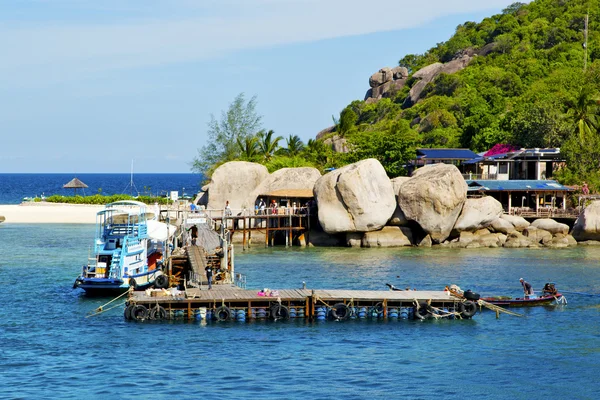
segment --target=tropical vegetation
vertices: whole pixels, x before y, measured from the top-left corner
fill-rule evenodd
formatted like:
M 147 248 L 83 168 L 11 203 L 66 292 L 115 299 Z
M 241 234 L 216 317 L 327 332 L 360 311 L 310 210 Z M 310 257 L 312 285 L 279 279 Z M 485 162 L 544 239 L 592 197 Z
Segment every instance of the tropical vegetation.
M 203 147 L 194 163 L 194 169 L 209 174 L 220 163 L 233 160 L 245 160 L 263 163 L 271 170 L 289 166 L 313 166 L 321 169 L 336 167 L 368 157 L 378 158 L 391 178 L 405 173 L 404 165 L 415 156 L 415 149 L 420 147 L 443 148 L 462 147 L 481 153 L 498 144 L 520 147 L 560 147 L 568 165 L 554 175 L 565 184 L 578 184 L 586 180 L 592 189 L 600 190 L 600 29 L 600 0 L 536 0 L 529 3 L 514 3 L 499 14 L 491 16 L 480 22 L 466 22 L 458 26 L 449 41 L 439 43 L 423 54 L 404 55 L 397 64 L 407 68 L 410 74 L 405 86 L 388 97 L 375 101 L 354 101 L 342 110 L 329 134 L 304 144 L 297 136 L 290 135 L 286 138 L 261 128 L 254 97 L 246 103 L 243 93 L 237 97 L 219 121 L 212 118 L 208 129 L 209 143 Z M 466 53 L 476 53 L 485 48 L 487 54 L 475 56 L 467 67 L 452 75 L 442 74 L 426 86 L 419 102 L 409 107 L 404 106 L 404 100 L 415 81 L 412 74 L 423 67 L 436 62 L 444 63 Z M 335 138 L 345 141 L 349 153 L 336 153 L 324 140 Z M 585 29 L 586 14 L 590 21 L 586 42 Z

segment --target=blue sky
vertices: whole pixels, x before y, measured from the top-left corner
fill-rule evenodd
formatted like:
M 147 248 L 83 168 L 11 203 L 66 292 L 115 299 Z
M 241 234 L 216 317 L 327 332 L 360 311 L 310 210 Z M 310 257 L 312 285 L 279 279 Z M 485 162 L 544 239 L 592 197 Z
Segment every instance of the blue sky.
M 425 2 L 334 0 L 13 0 L 0 2 L 0 47 L 3 51 L 0 69 L 0 173 L 19 172 L 129 172 L 133 160 L 135 172 L 190 172 L 190 163 L 207 139 L 207 124 L 212 113 L 217 119 L 239 93 L 257 97 L 259 114 L 263 116 L 263 126 L 281 136 L 298 135 L 305 142 L 332 123 L 332 119 L 351 101 L 364 98 L 369 76 L 384 66 L 393 66 L 406 54 L 423 52 L 451 36 L 457 25 L 467 21 L 477 21 L 499 12 L 514 0 L 430 0 Z

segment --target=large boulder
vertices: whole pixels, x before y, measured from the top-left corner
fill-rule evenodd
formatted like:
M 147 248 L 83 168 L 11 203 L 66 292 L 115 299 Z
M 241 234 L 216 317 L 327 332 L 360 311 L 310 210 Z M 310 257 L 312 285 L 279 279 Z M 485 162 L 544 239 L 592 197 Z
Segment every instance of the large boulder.
M 507 234 L 507 238 L 503 246 L 503 247 L 508 248 L 514 248 L 535 247 L 539 247 L 538 242 L 534 241 L 517 231 Z
M 566 235 L 561 233 L 557 233 L 549 242 L 545 243 L 545 246 L 552 248 L 559 248 L 572 247 L 577 246 L 577 241 L 570 235 Z
M 512 224 L 517 231 L 521 232 L 525 229 L 530 225 L 530 223 L 522 217 L 513 215 L 503 214 L 501 217 L 501 219 L 505 220 Z
M 557 234 L 559 233 L 567 235 L 569 231 L 569 226 L 565 224 L 556 222 L 555 220 L 547 218 L 542 219 L 537 219 L 531 223 L 531 226 L 547 231 L 553 234 Z
M 381 230 L 369 232 L 365 233 L 362 239 L 361 247 L 395 247 L 412 246 L 412 232 L 409 228 L 403 227 L 386 226 Z
M 491 223 L 491 228 L 496 232 L 502 233 L 504 234 L 508 234 L 515 231 L 516 230 L 514 226 L 508 221 L 502 218 L 498 218 Z
M 213 173 L 211 177 L 210 183 L 203 188 L 208 190 L 208 209 L 224 209 L 226 201 L 229 201 L 231 209 L 234 213 L 243 209 L 253 209 L 254 205 L 255 196 L 253 192 L 269 175 L 267 168 L 260 164 L 241 161 L 232 161 L 219 166 Z
M 426 233 L 430 235 L 434 243 L 442 243 L 449 235 L 456 222 L 466 200 L 467 190 L 467 185 L 459 170 L 453 165 L 443 164 L 427 165 L 415 171 L 412 178 L 403 183 L 398 194 L 398 204 L 408 220 L 417 222 Z
M 321 177 L 321 173 L 316 168 L 308 167 L 302 167 L 298 168 L 284 168 L 277 170 L 264 179 L 256 189 L 252 192 L 251 199 L 252 210 L 259 195 L 265 195 L 279 190 L 302 189 L 309 191 L 313 190 L 315 182 Z
M 321 177 L 314 185 L 314 193 L 318 206 L 318 216 L 320 224 L 327 233 L 354 232 L 367 232 L 381 229 L 391 217 L 396 207 L 396 203 L 392 185 L 381 163 L 374 159 L 366 159 L 333 171 Z
M 490 196 L 486 196 L 486 197 L 466 199 L 460 215 L 454 227 L 455 231 L 475 231 L 479 229 L 488 227 L 503 214 L 503 208 L 501 203 L 497 200 Z
M 370 77 L 369 81 L 369 85 L 373 88 L 381 85 L 394 79 L 394 73 L 390 67 L 384 67 Z
M 572 235 L 577 241 L 600 241 L 600 200 L 595 200 L 585 207 L 583 211 L 579 216 L 576 221 L 573 228 Z
M 523 231 L 523 235 L 529 238 L 529 239 L 538 243 L 546 244 L 552 240 L 552 233 L 546 230 L 538 228 L 532 225 Z

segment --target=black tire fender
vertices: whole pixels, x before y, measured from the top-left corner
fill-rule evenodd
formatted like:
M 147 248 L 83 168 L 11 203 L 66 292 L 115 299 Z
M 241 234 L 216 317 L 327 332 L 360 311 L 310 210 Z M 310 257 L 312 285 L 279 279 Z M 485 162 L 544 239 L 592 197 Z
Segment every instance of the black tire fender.
M 132 312 L 135 306 L 134 304 L 130 304 L 126 306 L 124 312 L 124 317 L 126 320 L 130 320 L 134 317 L 132 317 Z
M 148 315 L 149 313 L 147 308 L 143 305 L 135 305 L 131 312 L 132 319 L 140 321 L 147 319 L 148 319 Z
M 163 274 L 160 274 L 162 275 L 157 276 L 154 283 L 154 286 L 159 289 L 164 289 L 168 288 L 169 282 L 169 280 L 167 276 Z
M 349 308 L 346 304 L 342 303 L 337 303 L 332 307 L 331 312 L 334 319 L 339 320 L 345 320 L 349 318 L 351 313 Z
M 414 311 L 415 318 L 422 320 L 424 320 L 428 319 L 432 317 L 432 313 L 430 307 L 427 303 L 419 303 L 419 307 L 415 307 L 415 313 Z
M 470 318 L 474 316 L 476 314 L 477 310 L 477 303 L 473 301 L 469 300 L 466 301 L 460 304 L 459 307 L 460 313 L 463 318 Z
M 231 311 L 228 307 L 224 306 L 221 306 L 215 310 L 215 316 L 218 321 L 226 321 L 230 319 L 231 317 Z
M 129 278 L 129 284 L 130 286 L 134 291 L 137 290 L 137 283 L 134 278 L 130 277 L 132 278 Z
M 150 310 L 149 317 L 152 320 L 163 320 L 167 319 L 167 314 L 166 309 L 159 305 L 156 305 L 155 307 Z
M 286 320 L 290 318 L 290 316 L 289 309 L 285 306 L 277 303 L 270 307 L 271 314 L 271 318 L 275 320 L 280 319 Z

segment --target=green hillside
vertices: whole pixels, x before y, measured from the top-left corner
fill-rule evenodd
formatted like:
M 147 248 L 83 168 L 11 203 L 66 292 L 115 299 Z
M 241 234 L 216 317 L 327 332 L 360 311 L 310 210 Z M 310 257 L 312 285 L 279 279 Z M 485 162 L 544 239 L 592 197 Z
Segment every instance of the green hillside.
M 399 66 L 407 67 L 410 74 L 405 86 L 393 95 L 373 103 L 354 101 L 343 110 L 332 135 L 345 137 L 352 152 L 338 158 L 334 163 L 345 163 L 368 157 L 380 159 L 390 176 L 402 174 L 404 161 L 414 157 L 415 147 L 465 147 L 477 152 L 485 151 L 499 142 L 524 147 L 560 147 L 570 166 L 558 175 L 565 183 L 577 183 L 582 179 L 589 179 L 599 189 L 598 171 L 600 159 L 600 142 L 598 128 L 600 73 L 600 0 L 537 0 L 527 4 L 515 3 L 501 13 L 478 22 L 467 22 L 457 27 L 455 34 L 446 42 L 440 43 L 422 55 L 405 55 L 399 61 Z M 475 56 L 465 69 L 451 75 L 441 74 L 426 86 L 419 101 L 411 107 L 402 107 L 412 85 L 417 81 L 411 75 L 421 68 L 436 62 L 445 63 L 467 52 L 477 52 L 484 48 L 493 50 L 487 54 Z M 587 53 L 584 44 L 584 26 L 587 13 L 589 17 Z

